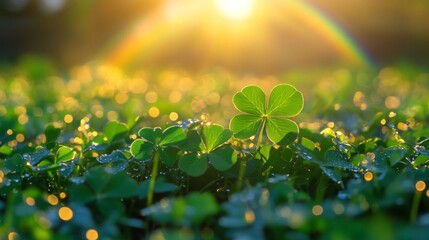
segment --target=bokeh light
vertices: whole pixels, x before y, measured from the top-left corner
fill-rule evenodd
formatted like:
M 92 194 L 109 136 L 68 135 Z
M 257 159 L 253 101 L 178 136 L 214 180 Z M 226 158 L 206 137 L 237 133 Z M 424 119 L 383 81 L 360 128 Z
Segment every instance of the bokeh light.
M 373 173 L 369 171 L 365 173 L 364 176 L 365 181 L 369 182 L 373 180 Z
M 25 136 L 21 133 L 20 133 L 16 135 L 16 140 L 19 142 L 24 142 L 25 138 Z
M 244 220 L 245 218 L 246 223 L 251 224 L 255 221 L 255 215 L 253 211 L 251 210 L 247 210 L 245 213 Z
M 149 116 L 153 118 L 155 118 L 159 116 L 160 115 L 160 111 L 159 108 L 155 107 L 151 107 L 150 109 L 149 107 L 148 114 Z
M 399 98 L 395 96 L 388 96 L 385 101 L 385 106 L 389 109 L 395 109 L 399 107 L 401 102 Z
M 320 205 L 314 205 L 312 208 L 312 214 L 316 216 L 318 216 L 322 215 L 323 211 L 323 207 Z
M 34 206 L 36 202 L 35 203 L 35 199 L 31 197 L 27 197 L 25 200 L 26 204 L 30 206 Z
M 175 112 L 171 112 L 169 116 L 169 119 L 172 121 L 177 121 L 179 117 L 179 115 Z
M 333 206 L 333 210 L 335 213 L 335 214 L 339 215 L 344 213 L 345 208 L 343 204 L 339 203 L 334 203 Z
M 47 198 L 48 203 L 54 206 L 58 204 L 59 202 L 59 200 L 57 196 L 50 194 L 52 195 L 48 195 Z
M 71 208 L 67 207 L 61 207 L 58 212 L 58 214 L 61 220 L 66 221 L 68 221 L 72 219 L 73 217 L 73 212 Z
M 158 93 L 154 91 L 149 91 L 151 92 L 147 92 L 145 96 L 145 100 L 149 103 L 153 103 L 157 102 L 158 98 Z
M 425 182 L 420 180 L 421 181 L 417 181 L 415 185 L 416 190 L 419 192 L 420 192 L 424 191 L 426 187 L 426 183 Z
M 8 240 L 19 240 L 20 238 L 19 239 L 19 234 L 15 232 L 9 232 L 8 236 Z
M 59 196 L 61 199 L 65 199 L 67 196 L 65 192 L 61 192 L 59 195 Z
M 86 235 L 86 239 L 89 240 L 97 240 L 98 238 L 98 234 L 97 230 L 93 229 L 89 229 L 88 231 L 87 229 Z
M 73 116 L 70 114 L 66 114 L 64 117 L 64 121 L 65 123 L 69 123 L 73 122 Z

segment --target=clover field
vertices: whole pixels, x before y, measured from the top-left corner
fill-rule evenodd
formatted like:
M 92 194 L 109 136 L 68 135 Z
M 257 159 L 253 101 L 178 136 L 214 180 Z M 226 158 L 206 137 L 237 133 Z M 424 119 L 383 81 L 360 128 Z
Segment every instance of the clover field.
M 219 69 L 199 75 L 177 70 L 124 72 L 105 66 L 79 66 L 65 73 L 59 71 L 47 61 L 28 59 L 15 66 L 3 67 L 0 72 L 0 239 L 410 239 L 427 239 L 429 222 L 429 72 L 421 68 L 406 65 L 375 70 L 325 69 L 294 71 L 275 76 L 236 75 Z

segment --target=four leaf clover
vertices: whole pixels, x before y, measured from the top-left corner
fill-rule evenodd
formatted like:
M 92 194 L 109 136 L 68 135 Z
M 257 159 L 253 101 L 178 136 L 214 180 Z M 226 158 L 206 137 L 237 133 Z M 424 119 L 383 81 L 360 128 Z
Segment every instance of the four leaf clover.
M 294 140 L 298 133 L 299 129 L 296 123 L 285 117 L 293 117 L 300 113 L 303 107 L 303 97 L 302 93 L 292 86 L 287 84 L 282 84 L 273 88 L 270 95 L 267 104 L 265 94 L 259 87 L 251 85 L 244 88 L 239 92 L 234 95 L 233 100 L 234 106 L 244 114 L 237 115 L 231 119 L 230 128 L 234 133 L 235 137 L 242 139 L 257 135 L 262 136 L 264 129 L 271 142 L 278 144 L 287 144 Z

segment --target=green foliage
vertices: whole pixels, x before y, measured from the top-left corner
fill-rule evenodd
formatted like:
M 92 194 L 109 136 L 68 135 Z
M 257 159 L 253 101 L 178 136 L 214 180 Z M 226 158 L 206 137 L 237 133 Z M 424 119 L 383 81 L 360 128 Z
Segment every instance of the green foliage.
M 404 239 L 410 236 L 425 240 L 428 224 L 429 144 L 427 83 L 422 80 L 415 79 L 416 88 L 406 80 L 399 78 L 405 88 L 400 91 L 393 86 L 386 88 L 385 73 L 373 78 L 339 71 L 332 74 L 333 82 L 322 79 L 313 92 L 305 88 L 305 81 L 294 84 L 306 94 L 306 110 L 302 112 L 303 96 L 296 88 L 286 84 L 275 85 L 268 99 L 258 86 L 247 86 L 233 96 L 233 105 L 241 112 L 230 120 L 230 130 L 223 127 L 234 110 L 223 106 L 223 96 L 232 96 L 219 74 L 207 93 L 197 86 L 194 91 L 207 95 L 206 107 L 209 112 L 200 118 L 184 120 L 187 112 L 203 106 L 198 98 L 182 95 L 183 102 L 169 109 L 162 92 L 158 92 L 160 101 L 153 103 L 160 110 L 178 113 L 182 120 L 164 125 L 166 117 L 142 116 L 136 119 L 137 111 L 149 108 L 147 104 L 133 105 L 144 100 L 145 95 L 128 92 L 128 103 L 111 103 L 108 98 L 124 92 L 112 92 L 94 71 L 69 85 L 81 85 L 81 91 L 61 95 L 61 86 L 51 93 L 48 88 L 38 86 L 47 93 L 43 98 L 32 100 L 37 94 L 27 92 L 25 78 L 11 78 L 0 82 L 0 238 L 10 238 L 17 234 L 20 239 L 85 239 L 88 229 L 96 230 L 100 239 L 231 239 L 239 238 L 260 239 L 380 239 Z M 52 72 L 45 67 L 28 70 L 40 82 Z M 65 206 L 74 213 L 69 221 L 59 214 Z M 387 103 L 393 95 L 401 103 L 394 109 Z M 215 115 L 221 123 L 208 122 Z M 24 90 L 19 94 L 13 88 L 18 86 Z M 375 85 L 378 91 L 371 95 L 370 91 Z M 414 94 L 403 95 L 407 88 Z
M 82 181 L 74 181 L 78 183 L 72 185 L 70 188 L 70 196 L 72 201 L 76 203 L 83 204 L 88 203 L 94 201 L 102 201 L 108 199 L 120 199 L 130 197 L 136 195 L 137 186 L 136 182 L 129 177 L 125 172 L 121 172 L 116 174 L 111 174 L 107 172 L 104 168 L 98 167 L 90 169 L 82 178 Z M 110 209 L 101 209 L 107 211 Z
M 147 216 L 160 224 L 166 225 L 167 224 L 171 224 L 179 226 L 190 226 L 201 225 L 204 220 L 216 214 L 219 210 L 218 204 L 212 194 L 206 193 L 190 193 L 185 197 L 181 197 L 173 199 L 164 199 L 160 202 L 151 206 L 151 207 L 142 210 L 142 215 Z

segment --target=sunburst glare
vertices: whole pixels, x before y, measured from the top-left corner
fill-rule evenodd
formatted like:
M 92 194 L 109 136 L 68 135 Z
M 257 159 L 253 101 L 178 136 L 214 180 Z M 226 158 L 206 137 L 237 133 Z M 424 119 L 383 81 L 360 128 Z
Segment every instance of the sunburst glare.
M 244 19 L 249 16 L 252 12 L 254 3 L 254 0 L 216 0 L 216 6 L 219 12 L 225 16 L 231 19 L 238 20 Z

